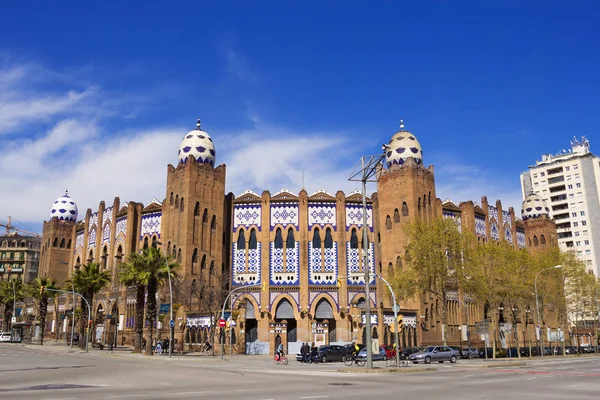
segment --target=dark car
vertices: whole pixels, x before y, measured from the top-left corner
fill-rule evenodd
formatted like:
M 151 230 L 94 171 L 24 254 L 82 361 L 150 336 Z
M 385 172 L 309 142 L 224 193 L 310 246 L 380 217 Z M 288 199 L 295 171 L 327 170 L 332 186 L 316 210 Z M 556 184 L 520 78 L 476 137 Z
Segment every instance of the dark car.
M 420 351 L 420 349 L 416 347 L 410 347 L 412 348 L 407 348 L 402 350 L 400 353 L 401 358 L 408 358 L 411 354 L 416 353 Z
M 345 355 L 348 355 L 346 356 L 353 354 L 355 351 L 352 344 L 348 344 L 344 346 L 343 346 L 345 350 Z M 359 348 L 359 351 L 366 347 L 364 344 L 357 344 Z
M 335 345 L 326 345 L 318 347 L 318 351 L 319 361 L 324 363 L 331 361 L 343 361 L 347 354 L 347 350 L 345 346 Z

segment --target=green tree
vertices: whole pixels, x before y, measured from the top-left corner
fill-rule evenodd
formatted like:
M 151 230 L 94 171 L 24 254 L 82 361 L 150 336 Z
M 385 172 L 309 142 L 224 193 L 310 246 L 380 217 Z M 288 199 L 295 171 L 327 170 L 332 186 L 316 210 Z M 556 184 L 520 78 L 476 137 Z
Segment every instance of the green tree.
M 74 285 L 75 291 L 83 296 L 87 301 L 91 307 L 93 304 L 93 299 L 96 294 L 108 286 L 111 281 L 110 271 L 106 270 L 102 272 L 100 263 L 90 262 L 89 263 L 75 270 L 70 281 L 66 282 L 66 286 Z M 92 319 L 92 315 L 88 315 L 88 310 L 87 306 L 83 300 L 81 300 L 81 307 L 82 311 L 80 321 L 80 338 L 84 338 L 85 329 L 89 329 L 87 321 Z M 86 344 L 85 341 L 80 339 L 79 343 L 81 348 L 85 348 Z
M 471 261 L 473 257 L 465 257 L 466 254 L 470 254 L 473 244 L 473 236 L 466 233 L 461 233 L 455 220 L 451 218 L 439 218 L 430 222 L 419 219 L 407 225 L 406 230 L 408 242 L 405 266 L 393 279 L 393 284 L 400 298 L 409 298 L 417 295 L 426 294 L 434 296 L 441 305 L 441 318 L 443 329 L 443 342 L 447 345 L 447 290 L 458 289 L 459 283 L 469 278 L 467 272 L 470 268 L 465 264 Z
M 136 306 L 134 326 L 135 333 L 134 346 L 134 352 L 140 353 L 143 336 L 143 327 L 145 303 L 146 276 L 145 271 L 145 260 L 140 253 L 130 253 L 127 258 L 127 261 L 120 266 L 118 277 L 120 283 L 136 289 Z
M 15 303 L 23 300 L 25 296 L 25 286 L 20 279 L 13 279 L 12 280 L 0 281 L 0 302 L 4 307 L 2 330 L 4 332 L 9 331 L 11 326 L 11 319 L 14 314 L 13 305 Z
M 148 322 L 147 331 L 148 342 L 145 351 L 145 355 L 152 355 L 152 348 L 151 344 L 153 340 L 153 333 L 157 315 L 156 304 L 156 295 L 159 285 L 162 285 L 168 278 L 169 273 L 174 276 L 173 270 L 178 267 L 178 263 L 171 263 L 169 259 L 163 255 L 161 251 L 154 247 L 143 249 L 140 255 L 140 282 L 143 282 L 146 286 L 147 291 L 146 318 Z
M 43 345 L 45 330 L 47 312 L 48 302 L 49 298 L 53 298 L 58 294 L 51 289 L 57 289 L 55 280 L 45 277 L 37 277 L 33 283 L 28 286 L 29 297 L 33 298 L 37 304 L 40 327 L 41 345 Z

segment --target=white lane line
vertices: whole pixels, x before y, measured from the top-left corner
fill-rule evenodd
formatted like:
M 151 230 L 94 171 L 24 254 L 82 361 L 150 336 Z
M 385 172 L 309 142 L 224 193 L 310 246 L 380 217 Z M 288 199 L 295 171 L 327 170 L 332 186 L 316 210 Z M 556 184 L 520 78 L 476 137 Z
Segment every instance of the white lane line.
M 233 391 L 238 392 L 255 391 L 261 391 L 265 389 L 259 388 L 252 388 L 250 389 L 236 389 Z
M 44 400 L 79 400 L 79 398 L 48 398 L 46 399 L 41 399 Z
M 145 395 L 139 394 L 132 394 L 130 395 L 117 395 L 109 396 L 109 398 L 122 398 L 137 397 L 141 397 Z
M 300 399 L 309 399 L 324 398 L 328 398 L 331 396 L 325 395 L 317 395 L 315 396 L 310 396 L 300 397 Z
M 531 377 L 529 378 L 524 379 L 526 380 L 535 380 L 538 378 L 536 377 Z
M 463 378 L 471 377 L 475 375 L 470 374 L 472 375 L 463 375 Z
M 173 393 L 176 395 L 192 395 L 203 394 L 212 393 L 209 391 L 197 391 L 193 392 L 181 392 Z

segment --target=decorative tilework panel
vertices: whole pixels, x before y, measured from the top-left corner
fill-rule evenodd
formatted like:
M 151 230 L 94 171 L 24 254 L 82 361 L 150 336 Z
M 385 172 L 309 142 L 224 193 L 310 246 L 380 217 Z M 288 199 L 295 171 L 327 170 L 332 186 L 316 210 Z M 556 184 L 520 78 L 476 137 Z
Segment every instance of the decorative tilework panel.
M 298 203 L 271 203 L 270 208 L 270 227 L 272 231 L 275 225 L 280 224 L 285 227 L 288 225 L 293 225 L 297 229 L 299 229 L 299 212 Z
M 494 240 L 499 240 L 499 234 L 498 227 L 496 222 L 492 222 L 490 232 L 491 230 L 491 238 Z
M 127 226 L 127 216 L 124 216 L 117 219 L 116 224 L 115 241 L 116 245 L 120 244 L 124 244 L 125 238 L 126 238 Z
M 299 242 L 295 242 L 295 247 L 287 249 L 279 249 L 274 247 L 274 242 L 271 242 L 270 261 L 270 283 L 276 285 L 295 285 L 299 284 Z
M 161 221 L 162 211 L 148 213 L 142 215 L 141 228 L 140 240 L 146 235 L 152 236 L 153 234 L 157 234 L 158 238 L 160 238 L 161 225 Z
M 362 296 L 363 298 L 364 296 L 364 292 L 353 291 L 349 291 L 348 294 L 348 304 L 350 304 L 354 301 L 355 301 Z M 376 307 L 376 293 L 372 291 L 370 293 L 371 302 L 373 307 Z
M 102 224 L 103 226 L 108 222 L 112 221 L 113 217 L 113 207 L 108 207 L 110 208 L 105 209 L 103 215 L 103 220 Z
M 476 214 L 475 217 L 476 235 L 486 237 L 486 223 L 485 219 L 481 216 Z
M 281 292 L 271 292 L 270 294 L 269 292 L 270 303 L 269 310 L 274 312 L 276 307 L 279 303 L 281 299 Z M 300 310 L 299 301 L 299 293 L 294 291 L 289 291 L 291 292 L 286 292 L 286 294 L 293 298 L 296 304 L 292 304 L 296 309 L 298 311 Z
M 460 233 L 462 229 L 461 213 L 456 211 L 450 210 L 443 210 L 443 216 L 446 218 L 450 218 L 454 219 L 457 225 L 457 227 Z
M 110 242 L 110 235 L 111 231 L 110 228 L 110 224 L 107 224 L 104 226 L 102 240 L 102 244 Z
M 513 243 L 512 236 L 512 232 L 511 228 L 509 224 L 505 224 L 505 240 L 510 243 L 512 244 Z
M 84 242 L 84 232 L 82 231 L 78 233 L 77 232 L 76 239 L 75 248 L 83 248 Z
M 491 220 L 492 218 L 496 219 L 497 222 L 498 220 L 498 211 L 496 207 L 490 205 L 489 207 L 488 205 L 488 219 Z
M 504 224 L 508 224 L 508 225 L 512 230 L 512 222 L 511 217 L 509 212 L 503 210 L 502 212 L 503 222 Z
M 333 248 L 326 248 L 322 249 L 318 248 L 313 248 L 312 242 L 309 242 L 309 284 L 317 284 L 315 285 L 325 284 L 329 285 L 337 283 L 338 267 L 337 246 L 337 242 L 333 242 Z M 322 260 L 324 265 L 324 269 L 322 269 Z
M 315 224 L 319 226 L 323 227 L 328 224 L 332 225 L 335 231 L 337 228 L 336 203 L 328 202 L 322 203 L 309 203 L 308 208 L 308 214 L 309 232 Z
M 234 223 L 233 230 L 236 231 L 239 226 L 249 227 L 252 225 L 256 225 L 260 232 L 261 226 L 262 208 L 260 204 L 235 204 L 234 207 Z
M 261 243 L 257 243 L 257 249 L 250 249 L 246 250 L 237 248 L 237 244 L 234 241 L 232 251 L 232 260 L 233 266 L 232 277 L 233 285 L 244 285 L 260 283 L 260 256 L 261 252 L 260 249 Z M 246 268 L 246 252 L 248 252 L 249 258 L 248 268 Z
M 347 268 L 347 280 L 348 284 L 365 284 L 364 273 L 360 268 L 362 261 L 362 257 L 359 249 L 350 248 L 350 242 L 346 242 Z M 369 268 L 371 280 L 371 284 L 375 283 L 374 250 L 374 245 L 371 241 L 369 244 Z
M 96 243 L 96 228 L 93 228 L 93 229 L 89 231 L 88 238 L 88 250 L 91 248 L 95 247 Z
M 98 213 L 96 212 L 97 213 L 93 213 L 90 218 L 88 228 L 88 232 L 94 225 L 97 226 L 98 226 Z
M 517 234 L 516 232 L 517 240 L 517 245 L 521 248 L 525 247 L 526 246 L 525 233 L 524 231 L 517 229 Z
M 359 228 L 363 226 L 363 209 L 362 205 L 347 204 L 345 212 L 346 212 L 346 230 L 350 230 L 350 226 L 355 225 Z M 367 204 L 367 225 L 372 233 L 373 230 L 372 205 Z
M 248 272 L 253 273 L 259 272 L 260 271 L 261 263 L 261 244 L 259 241 L 257 244 L 257 248 L 255 249 L 249 249 L 248 252 L 249 257 L 248 258 Z

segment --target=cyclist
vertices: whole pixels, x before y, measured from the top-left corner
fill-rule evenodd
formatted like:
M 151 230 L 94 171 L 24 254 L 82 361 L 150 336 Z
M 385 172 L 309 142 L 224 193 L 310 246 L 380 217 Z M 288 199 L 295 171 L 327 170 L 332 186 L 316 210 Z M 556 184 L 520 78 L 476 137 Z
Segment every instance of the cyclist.
M 278 359 L 281 359 L 282 357 L 285 353 L 285 348 L 281 342 L 277 347 L 276 352 Z
M 353 340 L 351 350 L 352 358 L 353 360 L 357 360 L 356 359 L 360 351 L 360 348 Z
M 204 344 L 204 349 L 203 347 L 204 352 L 208 353 L 212 348 L 212 346 L 207 339 Z

